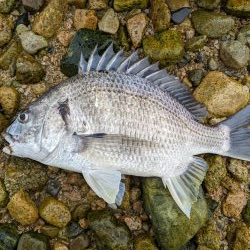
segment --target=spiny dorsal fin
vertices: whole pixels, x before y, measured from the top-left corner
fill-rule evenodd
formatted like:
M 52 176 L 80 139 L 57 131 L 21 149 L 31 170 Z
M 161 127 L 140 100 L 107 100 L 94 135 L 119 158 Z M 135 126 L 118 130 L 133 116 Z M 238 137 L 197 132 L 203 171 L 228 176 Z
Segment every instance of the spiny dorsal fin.
M 127 59 L 123 54 L 123 49 L 116 53 L 114 53 L 113 48 L 113 43 L 111 43 L 102 56 L 99 56 L 97 50 L 97 45 L 92 52 L 87 64 L 82 55 L 79 64 L 79 73 L 82 73 L 92 71 L 115 71 L 121 73 L 136 75 L 146 79 L 154 84 L 158 86 L 163 90 L 166 91 L 181 104 L 191 113 L 193 114 L 196 119 L 201 120 L 207 116 L 207 110 L 205 106 L 195 101 L 189 88 L 185 85 L 176 77 L 167 73 L 165 69 L 159 69 L 158 63 L 150 64 L 148 58 L 139 59 L 138 54 L 138 50 L 134 51 Z

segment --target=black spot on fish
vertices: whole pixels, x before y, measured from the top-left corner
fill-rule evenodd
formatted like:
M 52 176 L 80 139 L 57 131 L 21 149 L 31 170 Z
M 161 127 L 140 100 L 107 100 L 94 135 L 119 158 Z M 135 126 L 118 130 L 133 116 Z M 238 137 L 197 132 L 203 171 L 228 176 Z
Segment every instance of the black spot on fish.
M 59 112 L 62 117 L 62 118 L 66 125 L 68 125 L 68 117 L 70 116 L 70 112 L 68 97 L 66 100 L 62 102 L 58 102 L 59 106 L 58 107 Z
M 97 134 L 93 134 L 85 136 L 85 137 L 94 138 L 103 138 L 107 135 L 104 133 L 95 133 Z

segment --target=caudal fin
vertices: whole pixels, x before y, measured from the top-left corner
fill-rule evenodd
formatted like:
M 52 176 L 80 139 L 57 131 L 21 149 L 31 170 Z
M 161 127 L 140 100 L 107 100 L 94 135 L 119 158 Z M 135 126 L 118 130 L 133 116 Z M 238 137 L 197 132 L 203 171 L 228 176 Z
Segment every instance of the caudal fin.
M 223 122 L 221 124 L 228 127 L 230 132 L 230 147 L 229 149 L 224 155 L 238 159 L 250 161 L 250 105 L 248 105 L 237 113 L 229 118 Z

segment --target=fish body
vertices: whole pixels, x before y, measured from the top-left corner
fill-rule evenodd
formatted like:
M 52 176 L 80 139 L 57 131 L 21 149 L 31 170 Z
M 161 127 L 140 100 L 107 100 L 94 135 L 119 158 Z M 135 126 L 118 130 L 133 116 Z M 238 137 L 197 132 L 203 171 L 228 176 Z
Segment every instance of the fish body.
M 173 197 L 180 208 L 186 215 L 190 217 L 191 206 L 198 194 L 199 186 L 205 175 L 207 167 L 206 162 L 201 158 L 194 156 L 205 153 L 214 153 L 244 159 L 250 158 L 244 146 L 244 150 L 238 147 L 239 139 L 246 131 L 238 131 L 238 127 L 249 121 L 249 115 L 243 119 L 239 124 L 235 122 L 236 118 L 242 117 L 250 110 L 249 106 L 234 117 L 216 127 L 208 127 L 197 121 L 206 114 L 203 106 L 195 102 L 186 87 L 180 83 L 178 79 L 159 69 L 156 64 L 152 65 L 145 59 L 140 60 L 133 54 L 127 59 L 122 56 L 121 52 L 113 53 L 112 44 L 100 58 L 95 49 L 90 58 L 88 64 L 82 57 L 80 63 L 80 74 L 65 81 L 55 87 L 26 108 L 6 131 L 4 137 L 10 143 L 10 147 L 4 148 L 4 152 L 21 157 L 27 157 L 46 164 L 82 173 L 91 188 L 101 197 L 109 203 L 120 202 L 125 189 L 121 182 L 121 174 L 126 174 L 146 177 L 153 176 L 161 177 L 164 183 L 169 189 Z M 233 143 L 232 136 L 236 138 Z

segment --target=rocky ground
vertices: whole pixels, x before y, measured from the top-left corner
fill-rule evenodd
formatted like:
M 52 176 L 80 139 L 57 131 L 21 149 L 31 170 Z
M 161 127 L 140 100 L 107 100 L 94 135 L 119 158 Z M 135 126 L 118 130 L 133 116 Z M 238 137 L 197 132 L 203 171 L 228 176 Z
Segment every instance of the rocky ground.
M 153 61 L 157 61 L 170 72 L 179 76 L 182 80 L 194 93 L 195 98 L 206 105 L 209 111 L 207 124 L 214 125 L 241 109 L 249 102 L 250 72 L 250 0 L 151 0 L 87 0 L 36 0 L 0 0 L 0 132 L 6 127 L 17 112 L 52 86 L 77 73 L 77 65 L 82 49 L 86 60 L 95 44 L 99 43 L 100 53 L 114 40 L 116 49 L 123 48 L 129 54 L 138 47 L 141 56 L 146 55 Z M 209 164 L 209 169 L 197 202 L 194 204 L 190 220 L 181 213 L 168 192 L 157 178 L 147 178 L 125 177 L 126 195 L 120 208 L 113 210 L 90 189 L 81 175 L 47 166 L 28 160 L 10 157 L 0 152 L 0 249 L 38 250 L 127 249 L 146 250 L 166 249 L 193 249 L 206 250 L 228 249 L 243 250 L 250 249 L 250 227 L 249 177 L 250 163 L 219 156 L 203 155 Z

